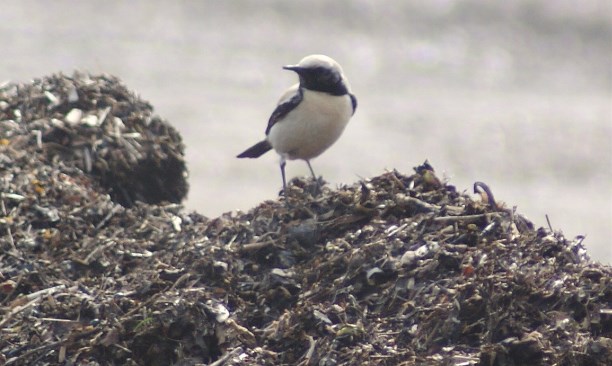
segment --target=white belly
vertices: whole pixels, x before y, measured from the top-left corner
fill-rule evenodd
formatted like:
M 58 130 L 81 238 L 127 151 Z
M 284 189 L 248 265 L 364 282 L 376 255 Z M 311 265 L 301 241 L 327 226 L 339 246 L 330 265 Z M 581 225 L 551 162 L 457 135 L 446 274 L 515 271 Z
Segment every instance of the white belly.
M 332 96 L 328 94 L 316 91 L 304 90 L 302 102 L 281 121 L 277 122 L 270 130 L 267 138 L 274 149 L 282 156 L 287 159 L 298 159 L 309 160 L 319 155 L 332 145 L 341 135 L 352 114 L 352 104 L 349 95 L 337 96 Z

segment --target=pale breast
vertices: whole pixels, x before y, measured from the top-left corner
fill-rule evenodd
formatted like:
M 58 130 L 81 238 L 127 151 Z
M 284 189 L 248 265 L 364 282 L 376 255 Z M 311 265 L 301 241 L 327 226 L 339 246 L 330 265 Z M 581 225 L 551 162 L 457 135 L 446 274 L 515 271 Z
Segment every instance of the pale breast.
M 302 102 L 283 119 L 274 125 L 269 132 L 268 139 L 274 149 L 287 159 L 311 159 L 319 155 L 332 145 L 341 135 L 352 114 L 352 104 L 348 95 L 334 96 L 320 92 L 305 90 Z

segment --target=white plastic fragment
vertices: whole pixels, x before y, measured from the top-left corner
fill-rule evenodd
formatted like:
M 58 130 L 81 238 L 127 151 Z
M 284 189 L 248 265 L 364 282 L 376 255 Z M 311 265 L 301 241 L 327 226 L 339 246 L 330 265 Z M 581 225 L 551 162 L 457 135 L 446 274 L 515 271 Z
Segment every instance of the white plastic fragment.
M 73 103 L 77 102 L 79 98 L 78 95 L 77 88 L 75 87 L 71 87 L 68 93 L 68 102 Z
M 59 98 L 49 91 L 44 91 L 45 96 L 46 96 L 50 103 L 48 107 L 49 108 L 53 108 L 61 104 L 61 102 Z
M 101 125 L 105 120 L 111 109 L 111 107 L 109 106 L 100 111 L 99 112 L 97 118 L 98 116 L 98 124 Z
M 173 228 L 176 232 L 181 232 L 182 228 L 181 229 L 182 220 L 181 218 L 177 216 L 173 216 L 171 220 L 171 221 Z
M 26 197 L 18 194 L 12 193 L 8 193 L 2 192 L 1 195 L 2 198 L 6 198 L 11 200 L 19 202 L 25 200 Z
M 82 110 L 81 110 L 77 108 L 73 108 L 65 117 L 64 121 L 71 125 L 75 125 L 80 122 L 83 114 Z
M 52 118 L 50 121 L 50 122 L 52 126 L 61 128 L 65 127 L 65 125 L 64 121 L 58 120 L 60 119 Z
M 208 300 L 207 302 L 206 300 L 206 305 L 209 311 L 215 315 L 215 320 L 219 323 L 224 323 L 229 319 L 230 313 L 229 311 L 222 303 L 210 300 Z
M 82 124 L 84 124 L 88 126 L 93 127 L 99 126 L 99 120 L 97 116 L 93 115 L 88 115 L 81 119 Z
M 417 259 L 417 255 L 415 251 L 413 251 L 409 250 L 404 253 L 400 259 L 400 264 L 403 266 L 407 266 L 413 264 Z

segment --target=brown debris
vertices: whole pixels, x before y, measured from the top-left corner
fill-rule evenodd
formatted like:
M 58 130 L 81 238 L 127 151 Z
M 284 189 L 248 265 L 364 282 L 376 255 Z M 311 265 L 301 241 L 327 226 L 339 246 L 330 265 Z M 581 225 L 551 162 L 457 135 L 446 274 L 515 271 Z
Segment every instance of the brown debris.
M 70 77 L 58 75 L 35 80 L 30 84 L 7 84 L 0 89 L 0 120 L 2 131 L 2 140 L 17 160 L 0 162 L 6 164 L 19 164 L 24 167 L 33 162 L 31 154 L 37 154 L 36 162 L 42 160 L 52 165 L 60 161 L 69 166 L 91 174 L 119 204 L 130 206 L 135 200 L 151 203 L 171 202 L 178 203 L 185 197 L 188 190 L 181 138 L 177 131 L 159 118 L 152 115 L 152 106 L 138 98 L 114 77 L 106 76 L 96 76 L 77 73 Z
M 537 228 L 515 211 L 494 205 L 490 187 L 487 201 L 476 200 L 439 180 L 429 163 L 415 169 L 416 173 L 408 176 L 394 171 L 335 190 L 324 185 L 321 195 L 313 196 L 314 182 L 297 178 L 287 187 L 291 208 L 278 201 L 266 201 L 246 213 L 228 213 L 213 219 L 186 213 L 178 203 L 187 191 L 182 143 L 177 133 L 113 77 L 76 74 L 71 77 L 57 75 L 25 85 L 8 84 L 0 88 L 1 249 L 0 258 L 0 365 L 487 365 L 604 365 L 612 363 L 612 268 L 588 260 L 581 237 L 569 241 L 559 232 Z M 135 171 L 141 163 L 147 166 L 146 180 L 141 178 Z

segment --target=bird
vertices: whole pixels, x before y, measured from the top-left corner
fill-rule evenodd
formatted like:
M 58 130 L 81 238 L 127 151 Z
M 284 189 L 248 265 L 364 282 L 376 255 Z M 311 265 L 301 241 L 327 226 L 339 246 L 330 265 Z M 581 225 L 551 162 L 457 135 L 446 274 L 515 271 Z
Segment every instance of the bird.
M 315 54 L 304 57 L 298 64 L 283 66 L 283 69 L 295 72 L 299 78 L 299 82 L 286 90 L 279 100 L 269 119 L 265 132 L 266 137 L 237 156 L 239 158 L 256 158 L 273 149 L 279 154 L 283 193 L 287 198 L 285 168 L 287 160 L 305 160 L 318 188 L 318 181 L 311 165 L 310 160 L 320 155 L 338 140 L 357 108 L 357 98 L 352 93 L 348 82 L 339 63 L 327 55 Z

